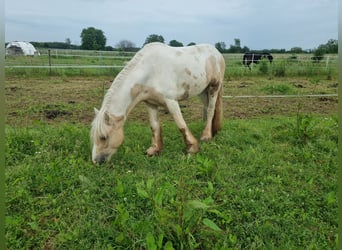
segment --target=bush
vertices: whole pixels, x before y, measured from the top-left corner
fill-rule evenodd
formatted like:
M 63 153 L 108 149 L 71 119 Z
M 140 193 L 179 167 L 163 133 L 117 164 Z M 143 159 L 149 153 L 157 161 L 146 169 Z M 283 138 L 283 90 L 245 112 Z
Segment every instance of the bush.
M 293 93 L 293 89 L 289 86 L 284 84 L 276 85 L 271 84 L 273 85 L 268 85 L 262 88 L 261 90 L 267 94 L 283 94 L 283 95 L 287 94 L 291 94 Z
M 275 65 L 274 70 L 273 72 L 274 76 L 279 77 L 285 77 L 286 70 L 286 66 L 284 61 L 279 62 L 281 63 Z
M 259 70 L 261 74 L 266 75 L 268 74 L 268 69 L 269 61 L 266 59 L 262 59 L 260 62 Z
M 320 62 L 324 57 L 324 53 L 325 55 L 326 49 L 324 47 L 320 46 L 320 47 L 314 50 L 314 56 L 312 58 L 313 62 Z

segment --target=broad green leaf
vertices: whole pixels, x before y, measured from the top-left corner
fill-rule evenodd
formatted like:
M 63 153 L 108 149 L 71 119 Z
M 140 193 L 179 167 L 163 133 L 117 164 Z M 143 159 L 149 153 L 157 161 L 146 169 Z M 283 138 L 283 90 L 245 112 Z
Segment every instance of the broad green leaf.
M 82 175 L 79 175 L 79 180 L 83 183 L 89 185 L 91 185 L 92 184 L 90 180 L 86 177 Z
M 117 180 L 116 189 L 117 193 L 120 195 L 122 195 L 124 192 L 124 188 L 121 180 Z
M 153 179 L 148 179 L 146 185 L 146 187 L 147 191 L 151 191 L 152 189 L 152 188 L 154 181 Z
M 155 240 L 153 234 L 150 232 L 149 232 L 146 237 L 146 239 L 147 249 L 152 250 L 156 250 L 157 248 L 156 243 L 155 245 Z
M 157 204 L 155 205 L 161 206 L 162 204 L 163 197 L 164 195 L 164 190 L 166 189 L 162 188 L 161 189 L 160 188 L 154 197 L 153 196 L 154 202 Z
M 138 195 L 142 198 L 148 198 L 149 196 L 147 192 L 143 189 L 141 187 L 137 186 L 137 191 Z
M 188 203 L 189 206 L 195 209 L 208 209 L 209 207 L 209 206 L 202 202 L 198 200 L 190 200 Z
M 203 224 L 215 231 L 219 232 L 222 231 L 216 224 L 216 223 L 211 220 L 207 218 L 204 218 L 202 222 L 203 222 Z
M 165 244 L 164 249 L 165 250 L 174 250 L 174 248 L 172 242 L 169 241 Z

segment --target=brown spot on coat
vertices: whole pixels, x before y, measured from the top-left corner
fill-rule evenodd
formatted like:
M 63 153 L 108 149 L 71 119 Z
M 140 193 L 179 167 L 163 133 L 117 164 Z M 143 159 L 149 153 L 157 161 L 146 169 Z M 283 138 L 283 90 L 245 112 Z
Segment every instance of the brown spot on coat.
M 139 103 L 140 102 L 145 101 L 152 104 L 163 105 L 165 105 L 165 101 L 164 96 L 153 88 L 142 84 L 136 84 L 131 90 L 132 103 L 130 107 L 129 106 L 129 110 Z
M 176 51 L 176 56 L 181 56 L 182 54 L 182 52 L 178 51 Z
M 206 76 L 207 82 L 217 81 L 219 79 L 216 79 L 217 73 L 216 64 L 216 60 L 214 56 L 210 56 L 206 61 L 205 69 L 206 73 Z
M 190 85 L 184 82 L 182 85 L 183 89 L 184 89 L 184 93 L 177 99 L 179 100 L 183 100 L 188 98 L 189 96 Z

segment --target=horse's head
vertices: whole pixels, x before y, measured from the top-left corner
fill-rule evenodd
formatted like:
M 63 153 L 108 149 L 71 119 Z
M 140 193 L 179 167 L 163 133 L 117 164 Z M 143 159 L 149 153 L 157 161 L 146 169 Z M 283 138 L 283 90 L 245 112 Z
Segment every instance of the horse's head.
M 91 134 L 90 134 L 93 145 L 92 152 L 92 160 L 94 164 L 98 163 L 102 163 L 106 161 L 109 161 L 111 157 L 117 150 L 122 143 L 124 138 L 123 131 L 124 117 L 122 116 L 118 117 L 114 115 L 110 114 L 106 111 L 99 111 L 95 109 L 95 113 L 96 115 L 92 123 Z
M 273 60 L 273 56 L 269 53 L 265 52 L 263 53 L 263 57 L 267 57 L 267 58 L 271 64 Z

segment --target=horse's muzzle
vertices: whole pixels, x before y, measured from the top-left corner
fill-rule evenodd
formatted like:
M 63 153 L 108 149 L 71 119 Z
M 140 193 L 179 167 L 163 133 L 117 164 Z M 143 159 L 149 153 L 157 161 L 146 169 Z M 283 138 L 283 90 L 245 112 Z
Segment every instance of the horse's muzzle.
M 93 159 L 93 163 L 96 164 L 103 164 L 108 159 L 108 155 L 99 155 L 94 158 L 96 159 Z

